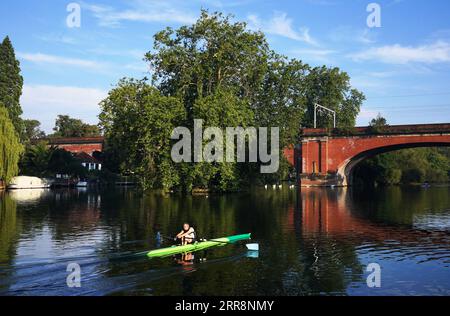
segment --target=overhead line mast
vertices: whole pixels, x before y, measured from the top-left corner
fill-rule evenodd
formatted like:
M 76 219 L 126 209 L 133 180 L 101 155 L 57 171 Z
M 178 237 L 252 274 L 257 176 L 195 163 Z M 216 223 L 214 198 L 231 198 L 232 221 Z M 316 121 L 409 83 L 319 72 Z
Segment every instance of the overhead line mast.
M 317 108 L 322 109 L 329 112 L 333 114 L 333 127 L 336 128 L 336 112 L 319 104 L 316 103 L 314 107 L 314 128 L 317 128 Z

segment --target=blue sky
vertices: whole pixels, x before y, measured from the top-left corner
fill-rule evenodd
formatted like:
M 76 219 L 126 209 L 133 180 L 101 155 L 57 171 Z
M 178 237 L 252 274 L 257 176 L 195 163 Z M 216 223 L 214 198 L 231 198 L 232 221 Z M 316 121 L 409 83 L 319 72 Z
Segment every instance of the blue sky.
M 306 0 L 284 1 L 240 0 L 165 0 L 66 1 L 58 0 L 8 0 L 0 2 L 0 37 L 10 36 L 21 64 L 24 81 L 24 91 L 21 101 L 25 117 L 41 120 L 44 131 L 51 131 L 57 114 L 68 114 L 96 124 L 99 111 L 98 102 L 106 96 L 108 91 L 122 76 L 141 77 L 148 75 L 148 67 L 142 59 L 145 52 L 152 50 L 153 34 L 167 26 L 176 27 L 194 22 L 201 8 L 234 14 L 236 20 L 247 21 L 250 29 L 259 29 L 265 32 L 272 48 L 278 52 L 314 65 L 336 66 L 349 73 L 352 79 L 352 85 L 365 93 L 367 97 L 357 121 L 358 125 L 366 125 L 379 111 L 392 124 L 435 123 L 450 122 L 450 0 L 386 0 L 382 1 L 344 0 Z M 81 26 L 73 29 L 67 26 L 67 5 L 73 1 L 81 6 Z M 381 27 L 370 28 L 367 24 L 367 4 L 377 2 L 381 9 Z

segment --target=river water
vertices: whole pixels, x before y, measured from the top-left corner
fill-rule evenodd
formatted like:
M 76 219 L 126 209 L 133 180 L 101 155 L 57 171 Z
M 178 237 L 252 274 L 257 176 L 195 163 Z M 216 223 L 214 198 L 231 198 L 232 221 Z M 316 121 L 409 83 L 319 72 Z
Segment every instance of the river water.
M 367 190 L 310 188 L 298 191 L 286 187 L 280 190 L 255 189 L 243 194 L 187 196 L 148 194 L 143 195 L 133 189 L 118 188 L 66 190 L 23 190 L 0 194 L 0 295 L 450 295 L 450 188 L 393 187 Z M 254 242 L 259 242 L 260 252 L 247 252 L 244 243 L 219 247 L 193 254 L 193 258 L 177 256 L 150 260 L 145 255 L 146 251 L 158 247 L 155 237 L 157 231 L 172 237 L 185 220 L 194 224 L 199 237 L 211 238 L 251 232 Z M 80 266 L 80 287 L 68 287 L 67 279 L 74 270 L 66 269 L 71 262 Z M 376 275 L 367 269 L 372 262 L 380 267 L 380 274 Z M 369 287 L 367 280 L 380 280 L 380 287 Z M 171 241 L 165 241 L 161 246 L 169 246 Z

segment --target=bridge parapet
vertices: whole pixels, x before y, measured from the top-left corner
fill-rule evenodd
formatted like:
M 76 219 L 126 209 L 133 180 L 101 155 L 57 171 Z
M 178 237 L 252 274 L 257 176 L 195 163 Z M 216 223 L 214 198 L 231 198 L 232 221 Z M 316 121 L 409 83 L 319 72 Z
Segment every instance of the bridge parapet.
M 101 152 L 103 151 L 104 143 L 104 136 L 99 136 L 95 137 L 80 137 L 62 138 L 58 137 L 45 139 L 50 146 L 54 146 L 58 148 L 61 148 L 73 153 L 80 153 L 84 152 L 91 155 L 96 151 Z
M 301 131 L 301 137 L 310 137 L 329 136 L 338 137 L 382 135 L 400 135 L 423 134 L 435 134 L 450 133 L 450 123 L 445 123 L 443 124 L 427 124 L 405 125 L 388 125 L 376 128 L 369 126 L 364 127 L 344 128 L 346 129 L 338 128 L 303 128 Z

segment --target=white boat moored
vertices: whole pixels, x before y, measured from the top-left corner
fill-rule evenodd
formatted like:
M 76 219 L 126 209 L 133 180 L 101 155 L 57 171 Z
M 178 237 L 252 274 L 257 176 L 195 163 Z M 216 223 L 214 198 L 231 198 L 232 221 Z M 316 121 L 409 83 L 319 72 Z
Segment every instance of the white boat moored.
M 7 189 L 32 189 L 49 188 L 51 184 L 51 182 L 45 179 L 43 179 L 36 177 L 22 176 L 18 176 L 13 178 L 12 178 L 10 183 L 8 184 Z

